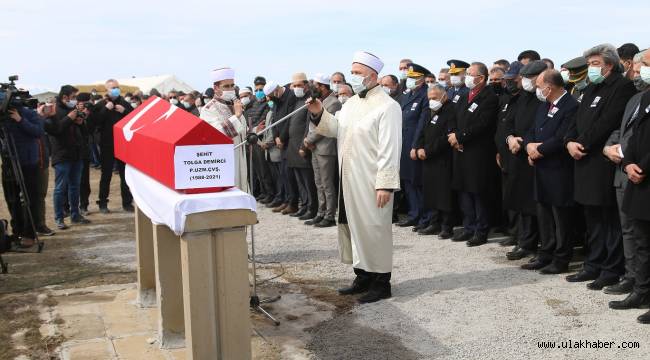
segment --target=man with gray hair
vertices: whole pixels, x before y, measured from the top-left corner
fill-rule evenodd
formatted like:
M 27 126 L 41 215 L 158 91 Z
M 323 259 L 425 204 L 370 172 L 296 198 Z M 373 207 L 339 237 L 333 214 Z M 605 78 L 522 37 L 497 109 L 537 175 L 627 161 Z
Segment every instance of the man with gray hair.
M 587 230 L 587 250 L 582 271 L 565 278 L 570 282 L 581 282 L 595 280 L 587 285 L 588 289 L 599 290 L 606 286 L 616 284 L 624 271 L 624 262 L 621 229 L 613 185 L 615 168 L 614 163 L 603 161 L 602 150 L 611 132 L 618 128 L 627 103 L 636 91 L 632 82 L 615 70 L 620 62 L 615 46 L 608 44 L 602 44 L 587 50 L 583 54 L 588 64 L 588 76 L 590 83 L 585 89 L 575 120 L 570 126 L 564 141 L 566 148 L 574 161 L 574 199 L 583 206 Z
M 604 289 L 604 293 L 617 295 L 630 293 L 634 287 L 636 270 L 636 263 L 638 236 L 634 231 L 633 221 L 622 211 L 623 198 L 628 182 L 628 178 L 622 167 L 622 159 L 633 133 L 634 125 L 641 114 L 640 104 L 643 95 L 650 89 L 649 84 L 644 82 L 640 76 L 640 70 L 644 54 L 650 55 L 648 50 L 634 55 L 631 70 L 634 76 L 634 83 L 639 92 L 628 101 L 619 128 L 612 132 L 603 150 L 603 154 L 616 166 L 615 175 L 613 184 L 615 189 L 622 231 L 625 262 L 625 273 L 620 282 Z M 642 299 L 641 295 L 633 293 L 623 301 L 616 301 L 610 302 L 610 308 L 617 309 L 633 308 L 649 302 L 650 298 Z

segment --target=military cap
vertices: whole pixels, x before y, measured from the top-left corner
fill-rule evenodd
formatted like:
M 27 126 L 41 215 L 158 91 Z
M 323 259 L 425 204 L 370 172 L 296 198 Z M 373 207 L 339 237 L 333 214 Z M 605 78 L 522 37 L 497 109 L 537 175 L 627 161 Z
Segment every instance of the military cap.
M 411 77 L 415 78 L 424 76 L 430 74 L 430 71 L 424 67 L 420 65 L 414 63 L 410 63 L 408 66 L 407 77 Z
M 505 73 L 504 78 L 505 79 L 511 79 L 515 78 L 519 75 L 521 68 L 522 70 L 523 64 L 519 61 L 515 61 L 511 63 L 509 68 L 507 72 Z
M 520 75 L 525 76 L 536 76 L 538 75 L 548 68 L 545 62 L 541 60 L 535 60 L 537 61 L 533 61 L 522 67 L 520 71 Z
M 566 69 L 570 71 L 570 73 L 580 73 L 587 70 L 588 69 L 588 65 L 585 57 L 581 56 L 579 56 L 561 65 L 561 67 Z
M 465 61 L 452 59 L 452 60 L 447 61 L 447 65 L 449 65 L 449 74 L 456 74 L 461 72 L 465 70 L 470 67 L 470 64 L 466 62 Z

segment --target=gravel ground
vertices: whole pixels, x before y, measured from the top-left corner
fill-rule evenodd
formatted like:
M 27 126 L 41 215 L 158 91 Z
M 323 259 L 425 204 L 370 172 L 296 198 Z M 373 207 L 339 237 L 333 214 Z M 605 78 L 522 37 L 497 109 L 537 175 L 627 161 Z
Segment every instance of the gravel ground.
M 274 214 L 260 204 L 259 211 L 260 224 L 255 228 L 258 260 L 268 263 L 260 273 L 260 279 L 279 273 L 285 274 L 280 278 L 266 282 L 262 290 L 267 293 L 284 293 L 282 299 L 269 307 L 278 317 L 288 319 L 278 329 L 258 323 L 257 327 L 266 338 L 282 349 L 282 359 L 505 359 L 609 359 L 617 357 L 631 359 L 648 359 L 650 327 L 636 323 L 635 318 L 646 310 L 613 311 L 608 309 L 607 302 L 620 297 L 589 290 L 584 285 L 565 282 L 564 275 L 543 275 L 518 268 L 526 260 L 511 262 L 505 259 L 506 248 L 500 247 L 493 238 L 489 244 L 475 248 L 430 236 L 419 236 L 406 229 L 394 227 L 395 258 L 392 299 L 368 305 L 354 305 L 353 298 L 338 297 L 334 292 L 337 287 L 345 285 L 352 279 L 351 268 L 339 263 L 335 228 L 318 229 L 302 225 L 297 219 Z M 539 349 L 539 342 L 583 341 L 583 349 Z M 612 349 L 585 348 L 585 341 L 615 342 Z M 639 349 L 618 348 L 623 342 L 638 342 Z M 295 298 L 296 290 L 308 294 L 308 299 Z M 317 306 L 305 315 L 305 302 Z

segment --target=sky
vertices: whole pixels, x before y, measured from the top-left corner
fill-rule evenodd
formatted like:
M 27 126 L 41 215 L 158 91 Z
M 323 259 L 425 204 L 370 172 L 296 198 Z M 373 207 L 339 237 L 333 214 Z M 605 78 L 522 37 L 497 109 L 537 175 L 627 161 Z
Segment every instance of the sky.
M 281 83 L 289 82 L 292 73 L 302 71 L 310 77 L 316 73 L 349 72 L 352 55 L 356 50 L 365 50 L 378 56 L 386 63 L 382 74 L 396 74 L 400 58 L 408 58 L 436 73 L 450 59 L 484 62 L 489 65 L 497 59 L 515 60 L 521 50 L 532 49 L 555 61 L 557 66 L 597 44 L 610 43 L 617 47 L 626 42 L 636 43 L 642 49 L 650 46 L 650 0 L 605 1 L 516 1 L 504 0 L 490 1 L 464 0 L 457 5 L 438 1 L 355 1 L 351 0 L 299 1 L 277 0 L 273 1 L 125 0 L 100 1 L 58 0 L 0 0 L 0 82 L 14 74 L 20 75 L 19 86 L 37 93 L 47 90 L 57 91 L 63 84 L 88 84 L 112 78 L 125 78 L 172 74 L 201 91 L 210 86 L 210 69 L 229 66 L 236 70 L 236 83 L 241 86 L 251 85 L 256 74 Z

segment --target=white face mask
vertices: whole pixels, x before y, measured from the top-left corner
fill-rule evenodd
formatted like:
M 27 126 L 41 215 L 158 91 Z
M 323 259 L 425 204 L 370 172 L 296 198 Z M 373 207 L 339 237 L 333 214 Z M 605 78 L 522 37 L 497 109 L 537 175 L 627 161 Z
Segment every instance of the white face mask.
M 338 93 L 339 89 L 339 84 L 337 83 L 331 83 L 330 86 L 331 90 L 336 93 Z
M 189 102 L 185 101 L 182 102 L 183 107 L 188 108 L 192 107 L 191 106 L 191 104 Z
M 362 76 L 357 74 L 352 74 L 349 80 L 354 92 L 359 93 L 365 90 L 367 86 L 363 83 L 365 79 L 366 78 Z
M 240 99 L 242 104 L 245 106 L 247 106 L 250 102 L 251 101 L 249 97 L 245 97 Z
M 386 94 L 391 95 L 392 90 L 388 87 L 386 86 L 382 86 L 382 89 Z
M 128 96 L 124 98 L 127 102 L 130 102 L 131 101 L 131 97 L 129 96 Z
M 416 88 L 417 84 L 417 80 L 413 78 L 407 78 L 406 81 L 406 86 L 407 88 L 412 90 Z
M 434 111 L 440 110 L 439 109 L 442 107 L 442 103 L 440 101 L 431 99 L 430 101 L 429 99 L 429 108 Z
M 221 99 L 225 101 L 232 101 L 236 98 L 236 94 L 234 90 L 226 90 L 222 91 Z
M 296 88 L 293 88 L 294 93 L 297 98 L 302 98 L 304 95 L 304 88 L 298 87 L 294 87 Z
M 138 104 L 134 102 L 133 102 L 131 103 L 130 104 L 133 109 L 134 109 L 138 107 Z
M 407 78 L 407 70 L 401 70 L 399 75 L 402 80 Z
M 453 75 L 449 77 L 451 78 L 450 79 L 451 85 L 455 87 L 458 87 L 462 85 L 462 78 L 461 76 Z
M 569 70 L 564 70 L 560 72 L 560 73 L 562 77 L 564 82 L 567 83 L 568 83 L 570 78 L 570 74 Z
M 170 99 L 170 103 L 173 105 L 177 105 L 179 103 L 178 99 Z
M 439 81 L 438 84 L 439 85 L 446 88 L 447 87 L 447 83 L 443 81 Z
M 343 104 L 350 98 L 347 96 L 339 96 L 338 99 L 341 103 L 342 104 Z
M 428 90 L 429 89 L 433 88 L 436 84 L 436 82 L 431 82 L 427 83 Z
M 473 89 L 476 85 L 474 81 L 475 81 L 475 77 L 470 75 L 466 75 L 465 80 L 465 84 L 469 89 Z
M 543 94 L 543 90 L 539 88 L 536 88 L 535 90 L 537 98 L 541 101 L 546 103 L 547 99 Z
M 525 91 L 533 93 L 531 92 L 535 91 L 535 86 L 532 79 L 526 77 L 522 77 L 522 87 Z

